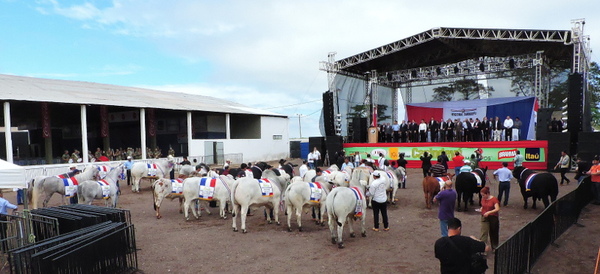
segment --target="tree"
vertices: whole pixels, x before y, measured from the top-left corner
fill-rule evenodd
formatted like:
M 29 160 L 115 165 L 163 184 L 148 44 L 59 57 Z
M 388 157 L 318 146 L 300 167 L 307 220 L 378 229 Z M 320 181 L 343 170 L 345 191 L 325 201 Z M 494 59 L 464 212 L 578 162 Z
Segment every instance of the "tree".
M 457 80 L 449 86 L 443 86 L 437 87 L 433 89 L 434 93 L 432 101 L 451 101 L 453 97 L 456 92 L 462 94 L 462 100 L 477 99 L 480 95 L 480 91 L 485 91 L 489 97 L 494 90 L 494 88 L 490 86 L 486 88 L 485 86 L 472 79 L 460 79 L 462 80 Z
M 434 94 L 433 97 L 432 101 L 451 101 L 454 93 L 454 89 L 452 87 L 448 86 L 441 86 L 433 89 Z
M 351 106 L 352 112 L 348 112 L 347 119 L 360 118 L 367 118 L 369 115 L 371 106 L 370 105 L 360 104 L 361 105 L 356 105 L 352 107 Z M 390 116 L 385 114 L 386 111 L 388 107 L 387 105 L 378 104 L 377 107 L 377 117 L 378 121 L 382 121 L 387 120 L 393 118 Z

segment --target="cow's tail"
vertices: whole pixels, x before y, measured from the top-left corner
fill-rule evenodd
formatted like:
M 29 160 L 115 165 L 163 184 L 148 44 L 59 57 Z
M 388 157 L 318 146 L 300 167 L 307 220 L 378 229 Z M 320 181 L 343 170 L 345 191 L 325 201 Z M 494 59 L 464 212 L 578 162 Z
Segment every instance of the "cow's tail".
M 156 180 L 152 183 L 151 188 L 153 200 L 153 207 L 156 212 L 157 209 L 156 203 L 156 199 L 155 186 L 157 181 L 160 180 L 159 178 L 158 180 Z
M 85 197 L 83 196 L 82 185 L 83 184 L 79 184 L 77 187 L 76 193 L 77 195 L 78 203 L 80 203 L 80 204 L 85 202 Z
M 41 194 L 41 192 L 45 178 L 44 178 L 37 180 L 38 179 L 33 179 L 30 184 L 28 193 L 29 203 L 30 204 L 32 209 L 37 209 L 38 207 L 38 201 L 39 197 Z
M 335 198 L 337 195 L 339 191 L 337 191 L 331 194 L 332 195 L 331 197 L 327 197 L 328 200 L 331 199 L 331 214 L 330 218 L 334 218 L 338 226 L 342 227 L 342 223 L 340 223 L 336 214 L 334 207 L 335 202 Z
M 231 188 L 231 194 L 230 192 L 231 197 L 232 213 L 232 217 L 236 217 L 237 213 L 237 206 L 235 200 L 235 195 L 236 189 L 239 183 L 240 182 L 236 180 L 232 183 Z
M 28 185 L 27 194 L 27 198 L 28 204 L 31 208 L 32 204 L 33 190 L 35 182 L 35 177 L 33 180 L 32 178 Z

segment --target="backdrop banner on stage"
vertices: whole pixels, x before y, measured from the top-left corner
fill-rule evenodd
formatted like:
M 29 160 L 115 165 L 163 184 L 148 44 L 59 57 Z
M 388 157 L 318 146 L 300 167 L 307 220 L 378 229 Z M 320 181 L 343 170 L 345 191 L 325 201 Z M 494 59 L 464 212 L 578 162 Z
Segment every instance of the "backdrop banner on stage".
M 508 115 L 514 121 L 517 116 L 522 122 L 521 133 L 520 140 L 535 140 L 535 132 L 536 114 L 539 107 L 535 97 L 506 97 L 504 98 L 495 98 L 461 101 L 434 102 L 424 103 L 406 104 L 406 110 L 408 119 L 418 122 L 423 118 L 427 123 L 432 117 L 438 121 L 441 119 L 459 119 L 462 121 L 466 118 L 478 118 L 483 121 L 483 117 L 493 118 L 497 116 L 502 122 Z
M 409 168 L 421 168 L 421 163 L 420 158 L 425 151 L 433 155 L 432 163 L 435 163 L 438 156 L 444 151 L 450 160 L 449 164 L 449 168 L 453 168 L 454 164 L 452 161 L 457 151 L 467 159 L 473 154 L 475 154 L 475 150 L 480 150 L 483 157 L 480 166 L 488 166 L 492 169 L 500 168 L 501 162 L 510 162 L 509 167 L 513 168 L 512 163 L 517 151 L 526 158 L 523 166 L 534 169 L 547 169 L 547 163 L 548 141 L 511 141 L 507 142 L 462 142 L 440 143 L 384 143 L 368 144 L 348 143 L 343 145 L 347 155 L 352 155 L 356 152 L 360 153 L 363 159 L 366 158 L 366 154 L 371 154 L 372 158 L 377 158 L 381 152 L 386 159 L 394 161 L 399 158 L 400 153 L 404 153 Z

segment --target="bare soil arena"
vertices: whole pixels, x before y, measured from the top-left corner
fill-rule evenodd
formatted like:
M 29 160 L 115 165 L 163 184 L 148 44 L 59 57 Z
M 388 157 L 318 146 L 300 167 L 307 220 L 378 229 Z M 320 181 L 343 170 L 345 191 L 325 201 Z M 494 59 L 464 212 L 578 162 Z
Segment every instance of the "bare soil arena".
M 296 222 L 292 219 L 293 232 L 288 232 L 284 212 L 279 213 L 280 225 L 266 223 L 261 209 L 257 209 L 247 222 L 248 233 L 233 232 L 231 215 L 225 220 L 218 218 L 218 208 L 211 208 L 212 215 L 203 214 L 199 220 L 185 221 L 179 210 L 177 200 L 165 200 L 161 206 L 162 219 L 156 219 L 152 203 L 152 193 L 148 181 L 142 184 L 140 194 L 132 193 L 130 188 L 121 180 L 122 194 L 119 199 L 118 207 L 130 210 L 136 233 L 139 273 L 348 273 L 439 273 L 439 261 L 434 257 L 433 244 L 440 236 L 436 205 L 430 210 L 426 209 L 422 189 L 422 173 L 420 169 L 409 169 L 407 187 L 398 191 L 398 204 L 388 206 L 391 231 L 375 232 L 371 230 L 373 226 L 372 211 L 368 209 L 366 223 L 367 237 L 350 238 L 346 227 L 343 238 L 346 246 L 343 250 L 331 243 L 328 226 L 317 226 L 308 214 L 303 216 L 304 232 L 298 232 Z M 560 247 L 550 246 L 535 266 L 533 273 L 593 273 L 600 244 L 600 207 L 590 204 L 583 211 L 578 222 L 586 227 L 573 226 L 555 242 Z M 500 239 L 501 243 L 543 211 L 543 204 L 538 201 L 538 209 L 523 209 L 523 201 L 517 184 L 513 182 L 511 186 L 509 205 L 500 209 Z M 470 207 L 468 212 L 456 212 L 455 216 L 463 221 L 463 235 L 479 237 L 479 213 L 474 211 L 476 205 Z M 496 167 L 491 167 L 487 174 L 491 180 L 492 195 L 496 196 L 498 184 L 493 178 L 492 174 Z M 559 198 L 575 189 L 576 183 L 559 187 Z M 488 254 L 488 273 L 493 273 L 494 262 L 492 254 Z M 50 201 L 50 207 L 62 203 L 56 193 Z M 16 199 L 14 193 L 7 193 L 4 197 L 13 203 Z M 97 199 L 94 204 L 103 206 L 104 202 Z M 300 159 L 289 159 L 296 164 L 302 163 Z M 355 224 L 355 231 L 360 231 L 360 226 Z

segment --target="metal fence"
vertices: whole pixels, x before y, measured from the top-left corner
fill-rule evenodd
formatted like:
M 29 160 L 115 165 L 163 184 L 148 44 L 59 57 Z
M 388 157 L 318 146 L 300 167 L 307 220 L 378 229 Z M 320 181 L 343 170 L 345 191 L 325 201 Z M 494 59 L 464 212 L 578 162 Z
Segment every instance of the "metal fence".
M 583 208 L 592 200 L 591 181 L 587 177 L 578 187 L 578 188 L 557 200 L 550 205 L 535 219 L 531 222 L 527 224 L 499 246 L 495 252 L 495 262 L 494 273 L 523 273 L 530 272 L 536 262 L 540 257 L 546 248 L 558 238 L 572 225 L 576 223 Z
M 6 237 L 7 245 L 2 247 L 2 251 L 7 251 L 11 273 L 114 273 L 131 272 L 137 269 L 137 253 L 134 228 L 131 222 L 131 214 L 128 210 L 95 206 L 91 205 L 74 204 L 56 207 L 32 210 L 27 218 L 23 218 L 23 227 L 29 227 L 33 236 L 28 241 L 20 240 L 25 244 L 13 243 L 18 237 Z M 51 231 L 47 228 L 39 228 L 43 223 L 35 218 L 54 220 L 56 230 L 52 230 L 53 234 L 44 232 Z M 10 216 L 14 220 L 7 221 L 8 229 L 2 231 L 12 231 L 12 226 L 19 225 L 19 218 Z M 26 225 L 30 222 L 38 223 L 38 225 Z M 27 231 L 21 233 L 27 236 Z

